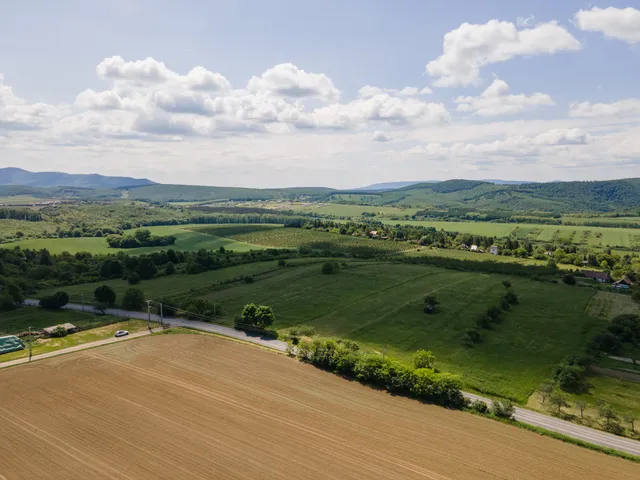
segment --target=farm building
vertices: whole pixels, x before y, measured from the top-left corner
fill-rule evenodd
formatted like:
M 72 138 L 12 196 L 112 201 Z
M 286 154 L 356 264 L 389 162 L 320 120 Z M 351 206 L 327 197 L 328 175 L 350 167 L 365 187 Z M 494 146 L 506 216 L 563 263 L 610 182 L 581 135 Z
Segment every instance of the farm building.
M 477 252 L 478 250 L 478 246 L 476 245 L 471 245 L 470 250 L 474 252 Z
M 611 281 L 610 275 L 605 272 L 589 271 L 583 271 L 584 276 L 588 278 L 592 278 L 601 283 L 607 283 Z
M 77 331 L 77 327 L 70 323 L 63 323 L 65 324 L 48 327 L 47 327 L 42 330 L 42 333 L 46 336 L 51 336 L 52 332 L 57 328 L 60 326 L 64 328 L 66 330 L 67 334 L 71 333 L 75 333 Z
M 490 248 L 490 254 L 493 255 L 498 255 L 499 251 L 498 246 L 496 245 L 491 245 Z
M 26 345 L 17 337 L 12 335 L 10 336 L 6 336 L 0 337 L 0 354 L 8 353 L 24 349 Z
M 627 278 L 623 278 L 623 279 L 617 281 L 613 283 L 613 288 L 622 289 L 626 289 L 630 288 L 633 284 L 631 280 Z

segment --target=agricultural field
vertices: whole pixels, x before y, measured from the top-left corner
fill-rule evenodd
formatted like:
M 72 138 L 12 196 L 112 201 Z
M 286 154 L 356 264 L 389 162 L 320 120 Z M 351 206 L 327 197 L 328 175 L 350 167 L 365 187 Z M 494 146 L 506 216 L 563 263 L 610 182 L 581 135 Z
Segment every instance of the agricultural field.
M 140 320 L 129 320 L 123 321 L 114 317 L 105 317 L 116 323 L 110 323 L 110 324 L 71 334 L 61 338 L 41 338 L 34 341 L 32 348 L 32 353 L 34 356 L 68 348 L 83 344 L 97 341 L 112 338 L 117 330 L 125 330 L 134 333 L 148 329 L 148 323 Z M 0 363 L 28 357 L 30 352 L 26 349 L 1 355 L 0 356 Z
M 414 247 L 411 243 L 374 240 L 370 239 L 297 228 L 288 228 L 269 225 L 209 225 L 205 226 L 192 227 L 194 231 L 215 236 L 222 237 L 249 244 L 277 248 L 295 248 L 306 247 L 316 250 L 330 250 L 358 256 L 370 256 L 388 253 L 400 252 Z
M 548 262 L 534 259 L 525 259 L 511 256 L 491 255 L 488 253 L 476 253 L 465 250 L 441 249 L 425 247 L 419 247 L 402 253 L 403 256 L 416 257 L 430 256 L 444 258 L 450 258 L 458 260 L 483 261 L 491 261 L 501 263 L 518 263 L 524 265 L 533 265 L 544 266 Z M 561 264 L 558 268 L 562 268 Z M 573 265 L 571 268 L 575 268 Z
M 428 349 L 434 351 L 441 369 L 461 374 L 466 388 L 480 392 L 510 398 L 524 403 L 538 384 L 550 375 L 554 366 L 567 356 L 579 353 L 587 342 L 605 324 L 605 320 L 585 316 L 584 310 L 594 292 L 590 289 L 512 278 L 513 288 L 520 296 L 520 303 L 505 315 L 504 322 L 485 332 L 485 341 L 472 347 L 463 345 L 465 330 L 475 325 L 475 319 L 489 307 L 497 304 L 506 289 L 501 283 L 505 276 L 465 272 L 418 265 L 371 263 L 366 262 L 347 266 L 334 275 L 322 275 L 318 265 L 289 269 L 250 284 L 239 284 L 232 288 L 206 293 L 202 297 L 220 304 L 227 318 L 223 319 L 229 325 L 247 302 L 273 306 L 277 319 L 274 327 L 281 330 L 301 324 L 314 326 L 319 335 L 352 339 L 378 350 L 384 348 L 390 354 L 406 360 L 417 349 Z M 435 314 L 423 314 L 423 297 L 434 293 L 440 303 Z
M 586 314 L 592 317 L 598 317 L 603 319 L 610 320 L 618 315 L 627 314 L 640 314 L 640 306 L 632 300 L 631 296 L 618 293 L 597 291 L 588 304 L 585 310 Z
M 239 206 L 264 208 L 278 210 L 290 210 L 294 212 L 307 213 L 314 213 L 320 215 L 329 215 L 337 217 L 361 217 L 363 213 L 375 214 L 376 217 L 401 217 L 414 215 L 419 209 L 417 208 L 403 208 L 391 206 L 374 206 L 307 202 L 243 202 L 238 204 Z
M 10 243 L 0 244 L 0 248 L 13 248 L 17 246 L 26 249 L 34 249 L 39 250 L 45 248 L 52 253 L 61 253 L 65 251 L 70 253 L 87 252 L 95 254 L 107 254 L 122 251 L 129 254 L 138 255 L 172 248 L 183 251 L 196 251 L 203 248 L 209 250 L 219 249 L 222 245 L 225 249 L 240 252 L 262 249 L 260 245 L 252 245 L 227 238 L 222 238 L 198 232 L 193 229 L 203 227 L 200 225 L 182 225 L 174 226 L 142 227 L 153 234 L 161 236 L 172 235 L 176 237 L 176 245 L 169 247 L 146 247 L 131 249 L 110 248 L 105 238 L 91 237 L 30 239 Z M 133 233 L 135 229 L 126 231 L 124 233 Z M 10 220 L 0 220 L 2 222 Z M 29 222 L 19 222 L 23 224 Z M 40 224 L 44 222 L 36 222 Z
M 0 420 L 6 427 L 0 437 L 0 477 L 15 480 L 35 478 L 96 479 L 238 479 L 277 479 L 301 470 L 308 479 L 347 478 L 426 479 L 562 478 L 569 480 L 633 480 L 640 475 L 640 465 L 567 444 L 485 418 L 388 395 L 277 354 L 215 337 L 196 335 L 158 335 L 97 348 L 0 371 Z
M 592 247 L 619 247 L 625 249 L 636 248 L 640 247 L 640 233 L 639 229 L 578 226 L 531 224 L 507 223 L 477 222 L 420 221 L 402 221 L 382 220 L 388 224 L 417 225 L 435 228 L 441 230 L 487 236 L 504 237 L 513 233 L 519 238 L 526 238 L 533 241 L 547 242 L 568 240 L 573 243 L 582 244 Z
M 2 243 L 11 241 L 21 236 L 28 237 L 37 237 L 44 236 L 46 237 L 55 234 L 56 228 L 54 224 L 44 221 L 36 222 L 32 222 L 20 220 L 8 219 L 0 219 L 0 248 L 4 248 L 7 243 Z
M 39 203 L 46 202 L 52 199 L 38 198 L 33 196 L 27 195 L 15 195 L 13 196 L 0 196 L 0 206 L 23 205 L 30 205 L 35 203 Z

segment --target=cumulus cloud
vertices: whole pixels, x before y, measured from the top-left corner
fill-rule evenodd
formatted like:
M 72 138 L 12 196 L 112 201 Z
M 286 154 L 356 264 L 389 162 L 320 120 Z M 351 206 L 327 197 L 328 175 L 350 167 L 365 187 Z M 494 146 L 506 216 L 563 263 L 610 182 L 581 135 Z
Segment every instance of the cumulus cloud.
M 395 96 L 406 97 L 431 94 L 433 93 L 431 89 L 427 87 L 420 89 L 416 87 L 412 87 L 408 86 L 401 89 L 381 88 L 369 85 L 360 88 L 358 93 L 361 98 L 370 98 L 385 93 Z
M 581 10 L 576 13 L 574 19 L 577 26 L 582 30 L 596 32 L 601 32 L 604 36 L 617 39 L 628 42 L 630 44 L 640 43 L 640 10 L 631 7 L 621 8 L 609 7 L 604 9 L 595 7 L 590 10 Z
M 539 106 L 552 106 L 556 104 L 548 94 L 538 93 L 534 93 L 530 95 L 520 94 L 515 95 L 510 93 L 509 85 L 504 81 L 496 78 L 493 83 L 483 92 L 478 97 L 466 96 L 460 96 L 454 101 L 458 104 L 457 110 L 463 112 L 472 112 L 476 115 L 489 117 L 491 116 L 510 115 L 519 113 L 533 109 Z
M 636 98 L 631 98 L 609 103 L 592 103 L 587 101 L 579 103 L 574 103 L 570 105 L 569 114 L 572 117 L 626 117 L 640 115 L 640 99 Z
M 65 113 L 63 109 L 56 106 L 43 103 L 28 104 L 25 100 L 18 97 L 13 93 L 12 87 L 4 84 L 4 77 L 0 73 L 0 130 L 10 131 L 31 130 L 39 130 L 51 125 L 57 119 L 61 117 Z
M 443 55 L 427 64 L 426 71 L 429 75 L 437 78 L 433 85 L 440 87 L 465 86 L 479 82 L 481 68 L 487 65 L 506 61 L 518 56 L 552 54 L 564 51 L 575 51 L 581 48 L 580 43 L 563 27 L 554 22 L 539 24 L 534 27 L 519 30 L 512 22 L 491 20 L 485 24 L 471 24 L 465 23 L 456 29 L 444 34 Z
M 249 80 L 247 88 L 250 92 L 269 91 L 283 96 L 295 98 L 320 98 L 329 102 L 337 101 L 340 95 L 340 91 L 335 86 L 332 80 L 325 74 L 308 73 L 301 69 L 290 63 L 277 65 L 267 70 L 259 77 L 253 77 Z
M 387 133 L 380 131 L 375 131 L 372 137 L 372 140 L 378 142 L 388 142 L 392 140 L 392 136 Z

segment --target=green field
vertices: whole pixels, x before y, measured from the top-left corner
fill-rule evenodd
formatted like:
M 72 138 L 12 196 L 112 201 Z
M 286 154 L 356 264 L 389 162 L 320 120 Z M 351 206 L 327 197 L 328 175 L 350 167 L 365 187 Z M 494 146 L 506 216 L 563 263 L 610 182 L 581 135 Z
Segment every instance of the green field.
M 49 199 L 38 198 L 33 196 L 27 195 L 17 195 L 13 196 L 0 196 L 0 206 L 5 205 L 28 205 L 39 202 L 43 202 L 49 200 Z
M 0 219 L 0 248 L 1 248 L 10 243 L 1 243 L 13 241 L 20 237 L 20 233 L 25 237 L 32 237 L 49 236 L 55 234 L 56 228 L 54 224 L 44 221 L 36 222 L 32 222 L 20 220 L 6 219 Z
M 138 332 L 148 328 L 147 322 L 139 320 L 133 320 L 119 321 L 113 317 L 107 317 L 117 322 L 68 335 L 61 338 L 42 338 L 34 341 L 32 348 L 32 354 L 35 356 L 45 353 L 68 348 L 82 344 L 98 341 L 113 337 L 117 330 L 126 330 L 132 333 Z M 0 362 L 5 362 L 30 356 L 28 347 L 23 350 L 9 353 L 0 356 Z
M 636 418 L 640 418 L 640 383 L 618 379 L 601 375 L 590 375 L 587 380 L 591 387 L 589 393 L 578 395 L 571 395 L 569 400 L 574 401 L 580 399 L 586 401 L 589 405 L 594 406 L 600 401 L 604 401 L 612 405 L 616 411 L 621 415 L 626 412 L 633 413 Z
M 170 247 L 147 247 L 132 249 L 125 249 L 109 248 L 105 238 L 89 237 L 79 237 L 77 238 L 30 239 L 10 243 L 0 244 L 0 248 L 13 248 L 18 246 L 24 249 L 34 249 L 39 250 L 45 248 L 52 253 L 61 253 L 65 251 L 70 253 L 87 252 L 95 254 L 107 254 L 122 251 L 126 253 L 136 255 L 148 253 L 155 251 L 166 250 Z M 222 246 L 226 249 L 241 252 L 252 250 L 262 249 L 263 247 L 256 245 L 252 245 L 227 238 L 222 238 L 194 231 L 201 225 L 182 225 L 176 226 L 142 227 L 151 231 L 153 235 L 174 235 L 177 239 L 175 245 L 169 248 L 184 251 L 196 251 L 203 248 L 210 250 L 218 249 Z M 20 222 L 24 224 L 29 222 Z M 132 230 L 126 233 L 136 231 Z
M 488 253 L 476 253 L 464 250 L 441 249 L 426 247 L 419 247 L 402 253 L 403 256 L 414 257 L 429 256 L 445 258 L 450 258 L 459 260 L 480 261 L 491 261 L 501 263 L 518 263 L 524 265 L 535 265 L 542 266 L 546 265 L 546 261 L 531 259 L 526 259 L 510 256 L 492 255 Z
M 640 306 L 632 300 L 631 296 L 612 292 L 597 291 L 595 295 L 590 300 L 584 312 L 590 316 L 609 320 L 619 315 L 626 314 L 640 314 Z
M 71 323 L 77 327 L 83 329 L 87 329 L 94 328 L 106 325 L 119 321 L 117 317 L 67 310 L 51 311 L 53 310 L 45 310 L 35 307 L 25 307 L 9 312 L 2 312 L 0 315 L 0 335 L 9 335 L 27 331 L 30 326 L 34 330 L 65 323 Z
M 415 247 L 411 243 L 376 240 L 371 239 L 296 228 L 288 228 L 269 225 L 206 225 L 192 228 L 198 232 L 226 238 L 254 245 L 261 245 L 266 247 L 283 248 L 291 248 L 308 247 L 315 250 L 330 250 L 360 256 L 371 256 L 380 254 L 400 252 Z
M 245 202 L 238 205 L 250 207 L 255 207 L 279 210 L 290 210 L 295 212 L 308 213 L 314 213 L 320 215 L 330 215 L 338 217 L 361 217 L 363 213 L 367 213 L 374 214 L 378 217 L 401 217 L 414 215 L 418 210 L 418 208 L 402 208 L 391 206 L 374 206 L 343 204 L 322 203 L 300 202 Z
M 341 270 L 337 275 L 322 275 L 317 265 L 288 270 L 250 284 L 240 284 L 232 288 L 208 293 L 202 296 L 222 305 L 228 324 L 241 311 L 244 304 L 252 302 L 271 305 L 277 316 L 276 328 L 285 329 L 297 324 L 310 324 L 322 335 L 350 338 L 378 349 L 385 347 L 389 354 L 407 359 L 412 352 L 422 348 L 434 350 L 441 369 L 462 374 L 465 386 L 477 391 L 508 397 L 525 402 L 537 384 L 550 374 L 553 366 L 566 356 L 578 353 L 605 321 L 584 315 L 584 309 L 592 294 L 592 290 L 512 278 L 515 290 L 521 295 L 521 303 L 508 313 L 504 322 L 485 334 L 485 341 L 474 347 L 463 346 L 464 331 L 474 325 L 475 318 L 488 307 L 497 303 L 505 289 L 501 282 L 505 277 L 449 270 L 432 267 L 364 262 Z M 441 303 L 436 314 L 427 316 L 422 311 L 422 298 L 433 292 Z
M 533 224 L 478 222 L 417 221 L 402 221 L 382 220 L 388 224 L 417 225 L 435 228 L 441 230 L 485 236 L 504 237 L 514 233 L 519 238 L 527 238 L 533 241 L 551 242 L 569 239 L 574 243 L 583 244 L 594 247 L 602 247 L 606 246 L 628 248 L 640 247 L 640 233 L 639 229 L 577 226 Z
M 143 291 L 148 299 L 157 299 L 167 296 L 175 296 L 189 294 L 193 289 L 212 288 L 220 282 L 242 277 L 246 275 L 260 276 L 279 269 L 276 261 L 270 261 L 238 265 L 205 272 L 194 275 L 180 274 L 159 277 L 148 280 L 144 280 L 135 286 Z M 57 291 L 63 290 L 69 294 L 71 298 L 70 303 L 80 303 L 82 294 L 87 305 L 92 302 L 94 292 L 97 287 L 103 285 L 109 285 L 117 294 L 116 304 L 121 299 L 124 293 L 131 286 L 126 280 L 118 279 L 61 287 L 57 287 L 41 291 L 36 294 L 36 299 L 53 294 Z M 286 261 L 291 266 L 322 262 L 323 258 L 300 258 Z

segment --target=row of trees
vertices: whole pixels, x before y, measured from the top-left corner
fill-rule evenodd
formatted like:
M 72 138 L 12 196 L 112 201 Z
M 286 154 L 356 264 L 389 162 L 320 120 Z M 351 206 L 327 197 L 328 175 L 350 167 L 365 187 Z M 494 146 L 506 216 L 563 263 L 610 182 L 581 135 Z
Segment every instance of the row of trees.
M 483 339 L 482 330 L 490 330 L 496 325 L 503 322 L 505 313 L 511 310 L 512 306 L 519 304 L 518 296 L 511 290 L 511 282 L 505 279 L 502 283 L 507 290 L 500 300 L 499 305 L 495 305 L 490 307 L 483 313 L 477 317 L 475 326 L 467 329 L 465 332 L 464 342 L 468 344 L 474 344 L 482 342 Z
M 4 208 L 0 208 L 0 219 L 25 220 L 23 221 L 37 222 L 42 221 L 42 215 L 38 211 L 25 209 Z
M 460 381 L 457 376 L 439 372 L 433 368 L 435 358 L 431 352 L 423 351 L 416 352 L 411 366 L 374 353 L 363 352 L 357 343 L 351 341 L 338 339 L 302 339 L 298 342 L 296 355 L 301 360 L 312 364 L 320 368 L 355 378 L 364 383 L 384 388 L 392 392 L 404 394 L 423 400 L 455 408 L 465 407 L 465 401 L 461 391 Z
M 110 248 L 136 248 L 143 247 L 164 246 L 173 245 L 176 241 L 176 237 L 171 235 L 165 236 L 160 236 L 152 235 L 150 231 L 145 229 L 136 231 L 133 235 L 109 235 L 106 240 Z

